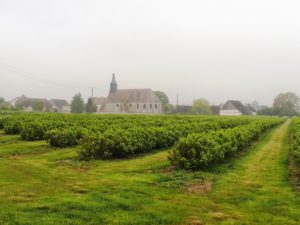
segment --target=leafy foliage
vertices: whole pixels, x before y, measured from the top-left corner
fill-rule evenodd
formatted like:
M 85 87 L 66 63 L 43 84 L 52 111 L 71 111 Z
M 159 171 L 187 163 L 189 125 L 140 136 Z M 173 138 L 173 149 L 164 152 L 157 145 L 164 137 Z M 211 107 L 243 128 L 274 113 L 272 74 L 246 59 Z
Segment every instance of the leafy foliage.
M 85 130 L 78 127 L 75 127 L 71 129 L 63 129 L 55 128 L 51 130 L 46 133 L 46 137 L 51 146 L 60 147 L 64 147 L 77 145 L 80 139 L 83 137 Z
M 97 111 L 97 107 L 93 102 L 92 98 L 89 98 L 87 103 L 86 106 L 86 112 L 89 113 L 93 113 Z
M 218 161 L 242 148 L 248 146 L 259 134 L 256 129 L 262 126 L 259 124 L 276 124 L 281 119 L 273 118 L 203 116 L 160 116 L 130 115 L 97 115 L 87 114 L 83 115 L 73 114 L 41 113 L 26 113 L 22 114 L 8 116 L 4 119 L 0 119 L 0 125 L 7 134 L 20 134 L 24 140 L 47 140 L 51 146 L 60 147 L 66 147 L 80 144 L 82 147 L 80 154 L 81 159 L 99 159 L 122 158 L 129 157 L 133 155 L 152 151 L 156 149 L 168 148 L 173 146 L 181 139 L 178 144 L 172 161 L 181 162 L 182 156 L 188 160 L 190 155 L 197 154 L 201 155 L 201 165 L 207 165 L 214 161 Z M 187 149 L 185 153 L 182 149 Z M 192 169 L 197 166 L 191 166 Z
M 291 131 L 291 153 L 294 160 L 300 165 L 300 118 L 294 118 L 292 122 Z
M 40 101 L 36 102 L 35 102 L 32 107 L 34 111 L 38 111 L 39 112 L 43 110 L 45 106 L 46 105 L 42 102 L 38 102 Z
M 300 99 L 299 98 L 296 94 L 289 92 L 287 93 L 283 93 L 278 95 L 274 100 L 273 106 L 275 114 L 277 115 L 284 116 L 293 116 L 298 115 Z
M 238 126 L 233 128 L 224 130 L 225 129 L 204 133 L 194 133 L 189 135 L 185 138 L 180 139 L 176 146 L 170 154 L 169 159 L 174 166 L 178 168 L 192 170 L 198 170 L 209 166 L 214 163 L 224 161 L 228 157 L 237 152 L 245 149 L 250 146 L 252 142 L 257 140 L 262 132 L 282 122 L 283 120 L 276 118 L 270 118 L 258 121 L 254 121 L 247 125 Z
M 162 104 L 165 105 L 169 103 L 169 98 L 164 92 L 160 91 L 156 91 L 153 93 L 155 93 L 157 97 L 161 100 Z
M 196 114 L 203 114 L 205 115 L 212 114 L 212 113 L 209 102 L 207 100 L 203 99 L 196 99 L 198 100 L 194 100 L 191 111 L 191 113 Z
M 78 94 L 76 94 L 73 98 L 71 104 L 71 113 L 83 113 L 85 109 L 85 105 L 81 95 L 80 93 Z

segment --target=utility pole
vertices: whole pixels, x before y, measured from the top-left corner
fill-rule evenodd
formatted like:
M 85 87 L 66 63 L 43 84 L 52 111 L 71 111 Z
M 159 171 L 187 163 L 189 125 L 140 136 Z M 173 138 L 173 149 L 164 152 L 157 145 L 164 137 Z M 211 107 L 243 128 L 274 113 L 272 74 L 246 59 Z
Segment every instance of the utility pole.
M 94 88 L 96 87 L 90 87 L 91 89 L 91 93 L 92 103 L 94 103 Z
M 178 107 L 179 103 L 179 96 L 177 91 L 177 101 L 176 102 Z

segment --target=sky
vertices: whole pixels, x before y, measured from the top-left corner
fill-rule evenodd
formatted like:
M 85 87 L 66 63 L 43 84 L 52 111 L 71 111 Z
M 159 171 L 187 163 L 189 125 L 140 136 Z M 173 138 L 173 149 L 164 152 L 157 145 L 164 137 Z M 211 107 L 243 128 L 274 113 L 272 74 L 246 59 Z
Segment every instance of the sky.
M 115 73 L 119 88 L 147 88 L 163 91 L 169 96 L 171 102 L 175 103 L 178 92 L 179 104 L 191 104 L 194 99 L 205 98 L 212 104 L 224 103 L 227 99 L 240 100 L 246 103 L 255 100 L 264 105 L 271 105 L 274 98 L 278 93 L 290 91 L 300 95 L 300 1 L 286 0 L 141 0 L 0 0 L 0 95 L 9 100 L 24 94 L 29 97 L 54 98 L 62 98 L 70 100 L 74 94 L 80 92 L 86 100 L 91 94 L 91 87 L 94 87 L 94 96 L 107 96 L 111 75 Z

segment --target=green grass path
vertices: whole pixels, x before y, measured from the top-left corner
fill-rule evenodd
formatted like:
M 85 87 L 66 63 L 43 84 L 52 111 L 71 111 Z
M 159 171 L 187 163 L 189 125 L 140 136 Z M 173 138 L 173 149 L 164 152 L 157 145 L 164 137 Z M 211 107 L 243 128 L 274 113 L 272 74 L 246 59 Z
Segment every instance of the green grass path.
M 0 132 L 0 225 L 31 224 L 54 225 L 58 224 L 75 225 L 87 224 L 94 225 L 104 224 L 149 225 L 163 224 L 176 225 L 227 224 L 270 224 L 279 225 L 300 224 L 300 195 L 292 189 L 289 179 L 288 161 L 289 153 L 288 132 L 290 120 L 262 136 L 262 140 L 244 154 L 233 159 L 208 171 L 200 171 L 195 173 L 182 171 L 173 172 L 168 169 L 170 165 L 167 159 L 168 151 L 161 151 L 125 160 L 99 161 L 84 163 L 76 161 L 76 148 L 60 149 L 53 149 L 44 142 L 24 142 L 17 136 L 7 136 Z
M 256 147 L 249 155 L 238 161 L 233 170 L 219 178 L 216 184 L 215 190 L 211 194 L 211 199 L 221 206 L 221 211 L 215 218 L 219 217 L 220 223 L 227 224 L 300 224 L 300 201 L 299 194 L 294 192 L 289 181 L 288 160 L 289 147 L 288 144 L 288 132 L 290 121 L 288 121 L 271 133 L 260 143 Z

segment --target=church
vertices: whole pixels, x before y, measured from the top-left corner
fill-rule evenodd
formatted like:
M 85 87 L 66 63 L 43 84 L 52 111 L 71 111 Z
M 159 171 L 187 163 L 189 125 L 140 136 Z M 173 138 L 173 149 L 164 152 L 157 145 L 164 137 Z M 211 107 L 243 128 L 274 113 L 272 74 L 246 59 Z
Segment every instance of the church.
M 126 114 L 124 113 L 141 114 L 163 114 L 163 105 L 161 101 L 151 89 L 118 89 L 118 83 L 117 85 L 115 74 L 113 74 L 111 83 L 110 84 L 110 88 L 109 93 L 107 97 L 98 97 L 94 98 L 94 102 L 97 106 L 97 112 L 99 113 Z

